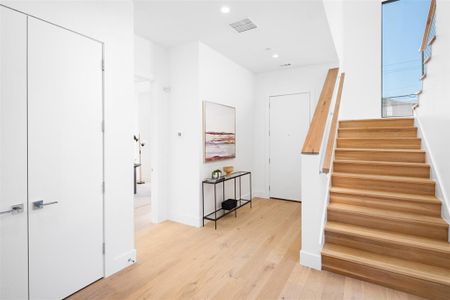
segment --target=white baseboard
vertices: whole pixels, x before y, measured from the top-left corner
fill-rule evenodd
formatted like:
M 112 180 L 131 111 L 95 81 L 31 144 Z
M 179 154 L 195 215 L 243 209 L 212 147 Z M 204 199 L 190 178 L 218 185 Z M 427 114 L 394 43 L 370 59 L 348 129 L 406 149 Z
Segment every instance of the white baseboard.
M 301 250 L 300 253 L 300 264 L 304 266 L 318 270 L 321 270 L 322 263 L 321 260 L 321 255 L 311 253 Z
M 169 220 L 186 225 L 192 226 L 198 228 L 202 226 L 202 220 L 200 215 L 200 218 L 196 218 L 191 216 L 185 215 L 173 215 L 171 216 L 170 216 Z
M 105 273 L 105 277 L 108 277 L 135 263 L 137 258 L 136 251 L 136 249 L 133 249 L 129 251 L 115 257 L 111 263 L 111 264 L 107 265 L 106 268 Z
M 266 199 L 270 198 L 270 196 L 267 192 L 261 191 L 257 191 L 253 192 L 253 197 L 256 198 L 262 198 Z

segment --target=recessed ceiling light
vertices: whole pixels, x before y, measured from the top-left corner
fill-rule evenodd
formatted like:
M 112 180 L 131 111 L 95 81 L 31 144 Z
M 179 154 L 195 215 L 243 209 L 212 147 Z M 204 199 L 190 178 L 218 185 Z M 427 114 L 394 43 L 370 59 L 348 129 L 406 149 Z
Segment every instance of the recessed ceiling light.
M 279 58 L 279 55 L 277 54 L 273 54 L 272 57 L 275 58 Z
M 230 8 L 227 6 L 222 6 L 220 10 L 222 12 L 220 13 L 227 14 L 230 12 Z

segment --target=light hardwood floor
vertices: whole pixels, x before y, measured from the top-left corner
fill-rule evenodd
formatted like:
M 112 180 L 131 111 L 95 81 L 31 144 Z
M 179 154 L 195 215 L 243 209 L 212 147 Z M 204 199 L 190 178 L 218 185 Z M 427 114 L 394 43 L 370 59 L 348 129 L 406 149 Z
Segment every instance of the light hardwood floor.
M 136 243 L 138 254 L 138 263 L 106 279 L 100 280 L 74 295 L 70 299 L 377 299 L 420 299 L 420 298 L 387 288 L 325 271 L 318 271 L 303 267 L 299 263 L 300 235 L 300 204 L 278 200 L 269 200 L 255 199 L 253 209 L 247 206 L 238 211 L 238 218 L 231 214 L 219 221 L 217 231 L 211 223 L 202 228 L 194 228 L 172 222 L 166 222 L 141 228 L 136 233 Z

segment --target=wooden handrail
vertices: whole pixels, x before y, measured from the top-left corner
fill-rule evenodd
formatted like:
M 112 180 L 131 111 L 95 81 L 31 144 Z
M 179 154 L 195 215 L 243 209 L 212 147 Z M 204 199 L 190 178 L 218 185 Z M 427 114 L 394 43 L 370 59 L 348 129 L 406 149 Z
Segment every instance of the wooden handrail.
M 425 50 L 427 46 L 428 42 L 428 39 L 429 35 L 432 25 L 433 18 L 436 10 L 436 0 L 431 0 L 430 3 L 430 7 L 428 13 L 424 34 L 422 40 L 421 46 L 419 50 L 421 52 Z
M 344 81 L 345 77 L 345 73 L 341 73 L 340 78 L 339 86 L 334 111 L 331 126 L 329 136 L 328 138 L 326 151 L 322 167 L 322 173 L 329 173 L 331 165 L 331 161 L 334 143 L 335 141 L 337 130 L 338 117 L 343 88 Z
M 330 105 L 338 73 L 339 68 L 333 68 L 329 70 L 322 89 L 315 111 L 313 118 L 310 124 L 309 130 L 304 143 L 302 151 L 302 154 L 318 154 L 319 152 L 324 132 L 329 110 Z

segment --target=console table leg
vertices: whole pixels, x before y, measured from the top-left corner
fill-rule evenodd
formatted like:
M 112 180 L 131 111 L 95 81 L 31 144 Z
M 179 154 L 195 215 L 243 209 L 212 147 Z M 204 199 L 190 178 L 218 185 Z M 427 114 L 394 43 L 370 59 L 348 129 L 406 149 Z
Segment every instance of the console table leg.
M 202 227 L 204 227 L 205 220 L 204 217 L 205 217 L 204 210 L 204 199 L 205 195 L 204 190 L 204 183 L 202 183 Z
M 215 224 L 215 231 L 217 228 L 217 200 L 216 185 L 214 185 L 214 208 L 215 222 L 214 220 Z
M 253 198 L 252 193 L 252 175 L 250 172 L 249 176 L 249 180 L 250 196 L 250 206 L 252 209 L 252 202 Z

